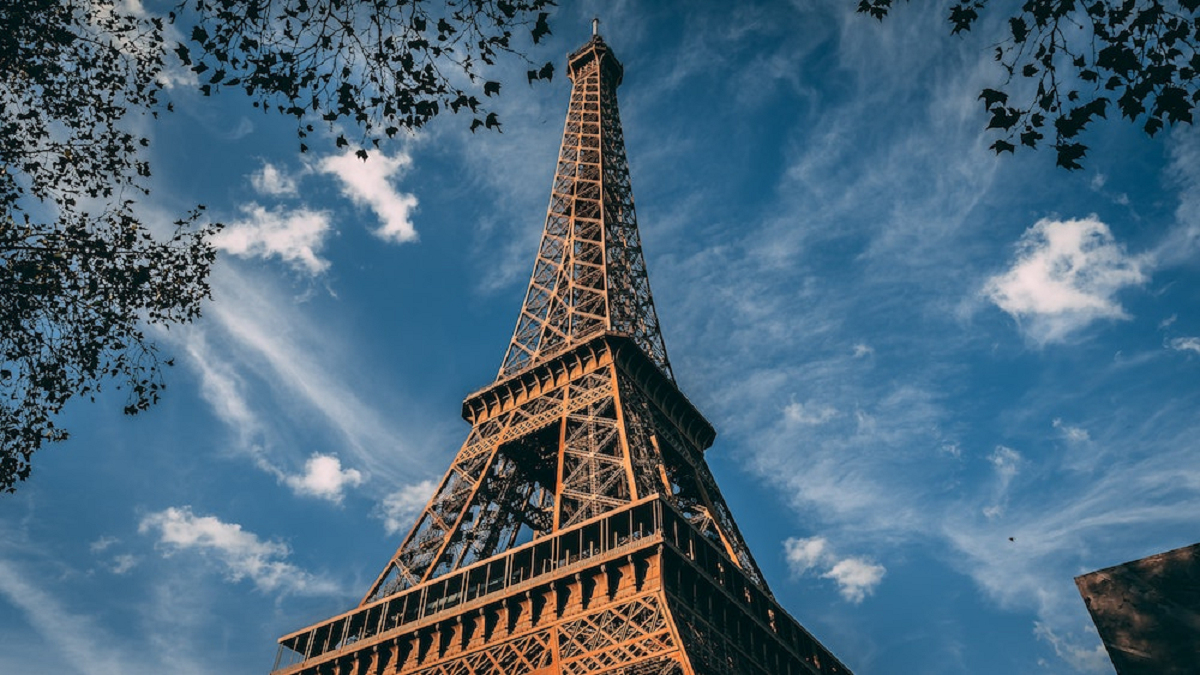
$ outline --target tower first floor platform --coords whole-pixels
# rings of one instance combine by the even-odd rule
[[[449,574],[428,581],[281,638],[273,675],[549,675],[553,674],[692,675],[849,675],[850,671],[743,573],[742,569],[670,504],[655,495]]]

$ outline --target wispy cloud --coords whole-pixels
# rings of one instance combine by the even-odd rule
[[[30,624],[47,643],[53,646],[55,653],[76,672],[86,675],[111,675],[115,673],[149,673],[154,671],[131,655],[121,652],[102,623],[77,611],[35,580],[29,573],[10,561],[0,559],[0,595],[26,616]],[[43,660],[40,665],[46,665],[47,661]]]
[[[787,422],[802,426],[819,425],[831,420],[839,414],[835,408],[817,403],[810,402],[806,404],[795,402],[791,402],[784,409],[784,417]]]
[[[1008,271],[987,280],[983,292],[992,302],[1019,322],[1026,335],[1039,344],[1061,342],[1099,319],[1128,319],[1128,314],[1115,297],[1121,290],[1146,283],[1148,262],[1145,258],[1128,254],[1114,239],[1108,226],[1094,217],[1078,220],[1040,220],[1025,232],[1017,246],[1017,253]]]
[[[835,582],[843,598],[852,603],[861,603],[867,596],[872,594],[885,575],[887,568],[862,557],[843,557],[836,555],[826,539],[822,537],[790,538],[784,541],[785,556],[792,575],[801,576],[812,573]]]
[[[113,574],[122,575],[126,574],[139,564],[140,560],[139,557],[133,554],[118,554],[113,558],[109,569]]]
[[[1019,466],[1022,460],[1021,454],[1011,448],[1003,446],[997,446],[988,459],[995,468],[996,474],[1001,482],[1003,488],[1006,488],[1019,471]]]
[[[315,454],[306,461],[303,474],[286,476],[285,481],[297,494],[319,498],[340,504],[343,500],[345,488],[360,486],[364,481],[363,473],[353,468],[343,469],[340,461],[336,456],[330,455]]]
[[[1171,338],[1167,344],[1169,348],[1178,351],[1191,351],[1200,354],[1200,338],[1194,337]]]
[[[226,265],[214,271],[213,281],[215,300],[205,322],[163,335],[184,345],[189,363],[199,376],[202,396],[236,439],[232,449],[252,458],[257,466],[284,483],[290,476],[301,485],[311,453],[299,453],[293,438],[298,427],[315,434],[333,434],[341,450],[339,462],[349,463],[363,481],[368,476],[390,480],[422,468],[427,459],[410,450],[409,440],[400,435],[403,416],[384,415],[377,401],[366,397],[367,380],[346,363],[339,333],[313,324],[303,305],[257,271]],[[353,474],[343,475],[343,488],[354,484]]]
[[[375,236],[389,243],[403,243],[417,240],[417,233],[412,221],[412,214],[418,203],[415,195],[398,192],[392,185],[389,179],[401,173],[411,165],[411,158],[406,154],[400,153],[390,157],[382,152],[373,152],[366,161],[356,156],[353,151],[340,155],[327,157],[320,164],[321,170],[334,175],[340,180],[342,193],[357,204],[368,206],[379,218],[380,226],[372,231]]]
[[[1052,628],[1042,622],[1036,622],[1034,633],[1041,639],[1051,644],[1056,654],[1075,669],[1081,672],[1092,673],[1111,673],[1113,668],[1112,663],[1105,649],[1103,644],[1095,644],[1095,640],[1089,640],[1089,644],[1080,644],[1078,640],[1055,632]],[[1083,632],[1095,632],[1089,623],[1084,628]]]
[[[1169,180],[1175,183],[1179,190],[1178,195],[1179,202],[1175,212],[1175,221],[1154,250],[1155,257],[1165,265],[1189,264],[1195,259],[1196,251],[1200,249],[1200,131],[1193,127],[1184,127],[1175,129],[1171,134]]]
[[[94,556],[106,558],[99,563],[104,568],[116,575],[124,575],[137,566],[140,561],[140,557],[131,553],[113,553],[112,548],[122,542],[119,538],[111,536],[103,536],[89,544],[89,550]]]
[[[1059,430],[1068,441],[1076,443],[1086,442],[1091,439],[1086,429],[1080,427],[1068,425],[1058,418],[1055,418],[1052,423],[1054,428]]]
[[[260,424],[243,392],[244,384],[241,377],[232,365],[220,359],[210,346],[206,333],[198,328],[180,331],[189,361],[197,370],[200,376],[200,393],[220,420],[235,430],[243,446],[251,445],[253,437],[261,432]]]
[[[746,429],[732,428],[735,441],[754,444],[753,468],[784,494],[801,513],[819,513],[826,521],[859,531],[886,511],[889,526],[882,531],[887,538],[896,537],[909,528],[919,529],[926,518],[919,505],[933,486],[950,481],[958,464],[943,448],[956,442],[940,428],[948,417],[937,397],[917,383],[884,387],[869,384],[871,370],[859,371],[864,362],[843,353],[839,360],[814,363],[796,372],[779,372],[779,381],[751,395],[738,391],[737,396],[746,400]],[[795,378],[808,377],[809,390],[827,402],[815,408],[787,409],[775,419],[764,418],[755,408],[760,399],[779,395],[777,387],[794,386]],[[829,412],[837,409],[846,410],[842,415]]]
[[[102,553],[114,545],[120,543],[120,539],[112,536],[103,536],[89,544],[89,550],[94,554]]]
[[[139,522],[138,533],[154,535],[160,548],[167,557],[182,552],[193,553],[209,559],[222,569],[227,579],[234,582],[248,579],[261,591],[312,595],[335,594],[340,591],[333,582],[311,574],[286,561],[291,551],[285,544],[273,541],[265,541],[235,523],[226,523],[213,516],[196,516],[188,506],[170,508],[147,515]]]
[[[1023,459],[1019,452],[1006,446],[997,446],[988,459],[994,468],[995,481],[992,504],[983,508],[983,514],[990,519],[997,518],[1003,515],[1007,503],[1009,487],[1014,479],[1018,475]]]
[[[327,425],[341,434],[358,461],[370,457],[368,450],[389,447],[386,441],[395,439],[375,410],[360,399],[348,381],[334,371],[329,355],[328,337],[307,336],[301,316],[289,311],[287,304],[275,304],[274,298],[245,289],[240,291],[242,302],[236,305],[216,303],[211,316],[219,322],[225,334],[248,352],[234,358],[264,370],[268,386],[278,387],[310,409],[319,413]]]

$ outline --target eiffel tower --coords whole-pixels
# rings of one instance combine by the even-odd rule
[[[462,413],[472,430],[417,522],[357,608],[282,637],[274,675],[583,675],[779,675],[851,673],[776,602],[739,531],[704,458],[716,431],[677,388],[656,316],[638,232],[616,95],[624,69],[593,26],[593,39],[568,57],[572,91],[543,235],[516,328],[495,382],[465,398]]]

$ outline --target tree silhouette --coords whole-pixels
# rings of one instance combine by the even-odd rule
[[[502,84],[482,77],[482,71],[502,55],[522,56],[513,46],[513,29],[527,28],[534,43],[550,32],[545,10],[553,0],[462,0],[455,2],[352,0],[188,0],[179,6],[180,18],[191,25],[190,40],[173,48],[178,57],[200,80],[199,89],[206,95],[232,86],[243,89],[257,107],[270,108],[295,118],[301,140],[313,131],[314,117],[333,127],[344,120],[361,131],[359,156],[366,157],[365,149],[406,129],[417,129],[445,110],[472,113],[471,128],[499,126],[496,117],[484,110],[480,98],[499,94]],[[552,63],[529,70],[529,81],[552,78]],[[339,135],[339,148],[352,142]]]
[[[987,127],[1002,135],[990,147],[997,153],[1014,152],[1018,146],[1037,148],[1050,133],[1059,167],[1078,170],[1089,147],[1078,139],[1095,118],[1105,118],[1112,106],[1152,137],[1167,124],[1193,123],[1193,112],[1200,99],[1197,76],[1200,71],[1200,0],[1026,0],[1007,22],[1007,33],[995,47],[995,58],[1008,74],[1000,86],[984,89],[979,96],[990,116]],[[955,0],[947,15],[952,35],[969,31],[989,8],[992,0]],[[882,20],[892,8],[893,0],[858,0],[857,11]]]
[[[0,3],[0,276],[0,491],[11,492],[30,475],[33,452],[68,435],[54,420],[72,398],[94,395],[106,381],[128,393],[124,412],[134,415],[156,403],[164,386],[162,367],[170,364],[143,330],[147,324],[169,325],[196,320],[210,292],[207,280],[216,253],[207,238],[221,225],[204,220],[201,205],[169,224],[144,222],[136,202],[149,193],[150,166],[142,153],[150,141],[136,130],[138,121],[171,110],[165,90],[168,84],[193,83],[205,96],[236,87],[252,98],[254,105],[294,118],[301,143],[322,123],[331,129],[358,129],[359,156],[402,130],[419,128],[443,111],[470,111],[472,127],[500,127],[478,98],[498,95],[501,85],[482,76],[501,55],[524,57],[513,45],[513,31],[527,28],[534,43],[549,32],[545,0],[462,0],[442,3],[416,0],[183,0],[166,18],[147,14],[139,5],[96,0],[25,0]],[[553,77],[549,64],[529,70],[529,81]],[[339,134],[338,147],[351,143]]]

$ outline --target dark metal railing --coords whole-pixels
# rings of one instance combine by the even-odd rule
[[[281,638],[273,672],[283,670],[343,649],[363,640],[370,639],[474,601],[503,594],[510,590],[591,558],[633,546],[641,546],[663,531],[664,503],[655,495],[569,528],[553,536],[533,541],[452,573],[368,604]]]

